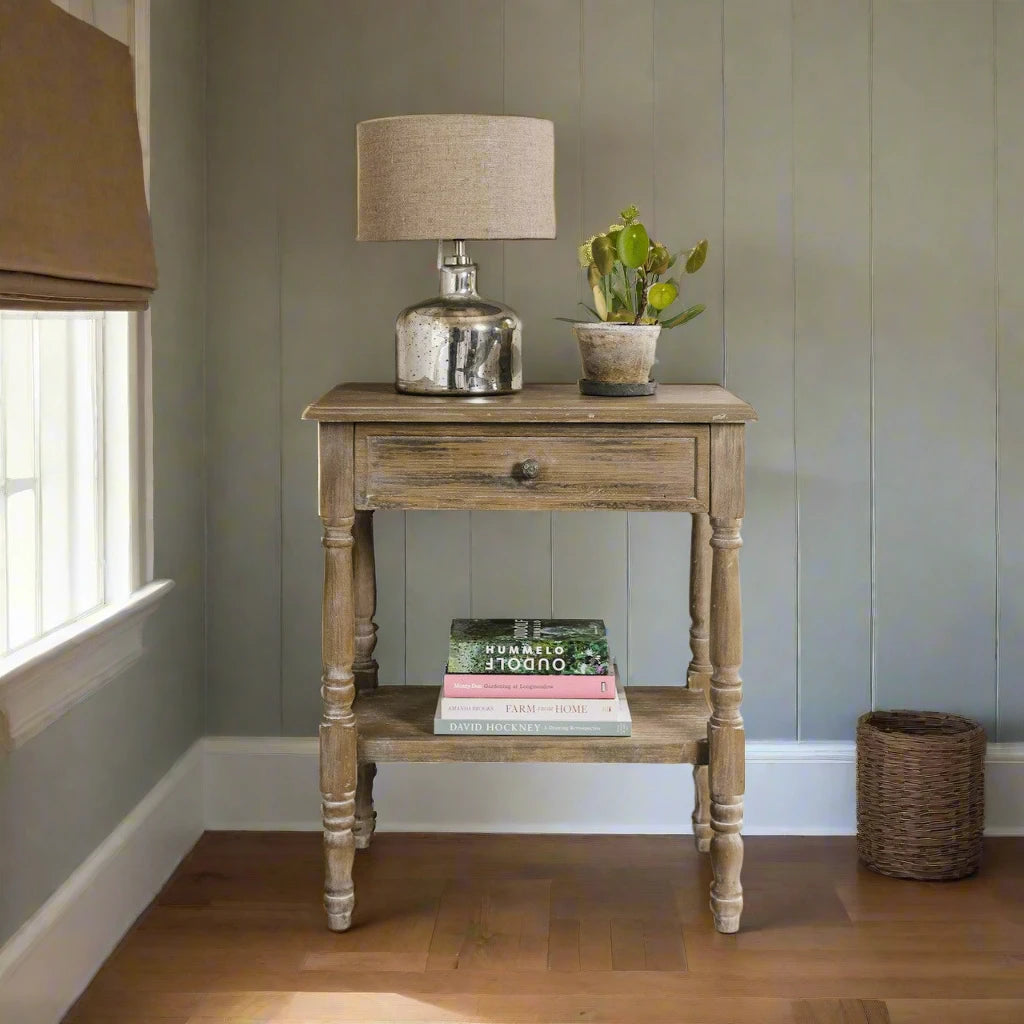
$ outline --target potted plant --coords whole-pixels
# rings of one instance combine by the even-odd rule
[[[584,394],[623,396],[653,394],[657,384],[650,379],[661,328],[674,328],[698,316],[706,307],[700,303],[677,312],[672,308],[680,296],[679,278],[670,274],[681,258],[686,274],[694,274],[706,260],[708,243],[705,238],[688,251],[672,254],[665,245],[651,239],[635,204],[621,211],[621,223],[612,224],[605,232],[590,237],[578,247],[579,260],[593,294],[593,306],[581,302],[596,320],[592,322],[579,322],[568,318],[579,346],[584,373],[579,386]]]

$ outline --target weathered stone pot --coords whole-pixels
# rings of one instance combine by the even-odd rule
[[[661,325],[637,325],[617,323],[588,322],[572,324],[572,329],[578,343],[583,367],[583,377],[590,381],[609,384],[647,384],[655,359],[657,341],[661,330]]]

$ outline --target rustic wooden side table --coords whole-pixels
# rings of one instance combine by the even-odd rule
[[[712,857],[711,910],[719,932],[737,932],[742,909],[741,867],[744,754],[740,669],[742,646],[739,568],[740,529],[744,510],[744,429],[756,416],[751,407],[717,385],[661,385],[654,397],[625,399],[584,397],[574,385],[532,385],[513,397],[439,398],[397,395],[390,384],[349,384],[337,387],[304,411],[319,424],[319,510],[324,526],[325,570],[322,623],[323,717],[320,732],[320,765],[325,855],[325,902],[330,929],[349,928],[355,901],[352,872],[355,849],[368,847],[374,830],[372,788],[377,762],[632,762],[693,764],[696,796],[693,823],[697,847]],[[432,735],[432,721],[440,677],[427,686],[378,686],[372,513],[379,508],[411,509],[581,510],[586,509],[665,510],[692,512],[690,603],[692,657],[685,687],[629,686],[632,737],[577,738]]]

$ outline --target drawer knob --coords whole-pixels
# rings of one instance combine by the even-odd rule
[[[528,458],[521,463],[520,470],[520,474],[523,479],[531,480],[538,477],[540,470],[540,466],[537,460],[532,458]]]

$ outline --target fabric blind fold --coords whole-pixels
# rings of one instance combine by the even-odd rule
[[[0,308],[81,309],[143,309],[156,285],[156,265],[144,184],[142,157],[134,95],[133,65],[128,47],[43,0],[0,0]]]

